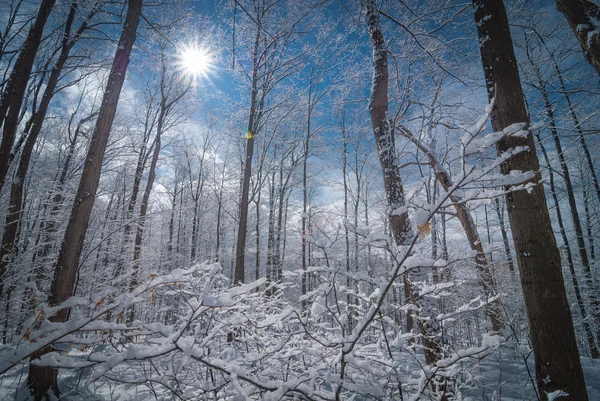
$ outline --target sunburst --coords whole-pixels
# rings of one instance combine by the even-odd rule
[[[179,60],[178,64],[184,73],[194,78],[207,78],[214,71],[214,59],[209,49],[203,46],[194,44],[190,45],[184,45],[179,53]]]

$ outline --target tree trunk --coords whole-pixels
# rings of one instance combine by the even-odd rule
[[[169,271],[173,269],[174,265],[173,256],[173,248],[174,230],[175,212],[177,204],[178,182],[176,180],[175,186],[171,200],[171,211],[169,221],[169,229],[168,238],[167,249],[169,264]]]
[[[245,271],[244,267],[246,244],[249,193],[252,165],[254,142],[254,137],[257,133],[256,131],[257,121],[255,121],[258,104],[258,79],[259,75],[258,52],[261,34],[260,24],[257,28],[253,52],[253,65],[251,95],[251,101],[248,125],[247,130],[246,155],[244,163],[242,187],[242,193],[240,207],[240,216],[238,229],[235,264],[234,279],[234,284],[237,285],[245,282]]]
[[[369,105],[373,133],[375,138],[382,172],[388,210],[388,218],[392,234],[396,245],[401,246],[409,244],[412,240],[412,231],[405,203],[404,190],[396,157],[393,126],[388,116],[388,82],[389,78],[387,60],[387,50],[384,38],[379,25],[379,13],[374,0],[368,0],[366,4],[366,20],[373,49],[373,75],[372,90]],[[438,343],[433,322],[425,324],[419,319],[419,327],[422,334],[426,363],[430,365],[441,357],[441,349]],[[412,273],[414,277],[405,276],[407,286],[405,286],[409,294],[408,299],[413,303],[423,302],[423,310],[426,314],[429,309],[423,299],[419,300],[417,288],[412,282],[425,279],[424,271],[419,270]]]
[[[530,132],[526,137],[506,137],[498,142],[497,149],[499,154],[519,146],[526,146],[529,150],[514,155],[501,166],[504,175],[514,171],[533,171],[535,186],[526,191],[509,192],[507,196],[508,213],[511,224],[522,286],[529,323],[536,368],[536,381],[543,401],[548,399],[547,394],[559,390],[567,392],[570,400],[584,401],[588,399],[571,317],[561,270],[560,254],[554,237],[539,169],[539,164],[532,136]],[[523,95],[503,0],[474,0],[473,5],[488,96],[495,101],[491,114],[494,131],[500,131],[514,123],[528,123],[528,117]]]
[[[55,0],[42,0],[34,23],[31,27],[25,40],[20,50],[19,54],[0,100],[0,124],[3,128],[3,135],[0,144],[0,190],[5,181],[9,166],[9,158],[18,126],[21,108],[35,59],[41,40],[45,24],[50,13],[55,4]]]
[[[348,146],[349,146],[345,124],[344,114],[342,114],[341,121],[341,126],[343,145],[342,155],[343,155],[342,165],[344,197],[344,228],[345,250],[345,269],[347,277],[346,278],[346,305],[348,312],[348,327],[351,332],[354,326],[354,312],[349,308],[353,301],[349,290],[352,286],[351,277],[350,250],[350,242],[348,224],[348,218],[349,214],[348,212],[349,192],[348,183],[347,160]]]
[[[429,159],[430,164],[435,173],[436,180],[440,183],[443,189],[450,194],[449,197],[452,202],[456,212],[457,217],[466,235],[470,246],[476,253],[475,261],[477,269],[480,275],[484,294],[487,300],[497,294],[497,287],[491,270],[483,249],[483,244],[471,214],[462,199],[451,192],[453,185],[448,172],[441,166],[437,163],[437,158],[432,149],[429,149],[418,141],[407,128],[400,126],[399,128],[405,136],[418,146]],[[485,309],[492,325],[492,330],[498,332],[504,327],[501,316],[501,309],[497,306],[491,306]]]
[[[275,237],[275,220],[276,190],[275,183],[276,171],[275,169],[270,173],[269,190],[269,209],[268,222],[267,245],[267,259],[265,277],[266,275],[266,284],[267,288],[266,295],[271,297],[272,293],[269,287],[271,286],[271,281],[275,279],[275,275],[276,273],[274,265]]]
[[[505,252],[508,263],[509,270],[512,272],[514,271],[514,264],[511,252],[510,245],[504,219],[504,208],[502,207],[498,198],[494,198],[494,202],[496,211],[498,218]]]
[[[58,258],[50,291],[49,306],[55,306],[61,304],[73,295],[79,260],[83,248],[85,236],[99,181],[102,163],[122,87],[127,69],[142,9],[142,0],[129,0],[127,14],[103,98],[99,114],[85,162],[79,186]],[[32,391],[36,401],[41,400],[51,391],[58,396],[57,375],[59,371],[55,368],[38,366],[31,364],[27,380],[28,386]],[[69,307],[59,311],[48,319],[52,322],[59,323],[67,321],[69,314]],[[52,347],[46,347],[32,356],[31,360],[36,359],[52,351]]]
[[[261,191],[259,187],[255,204],[256,208],[256,220],[255,224],[256,238],[256,245],[255,266],[255,280],[258,280],[260,277],[260,205]]]
[[[591,200],[590,191],[589,187],[584,184],[583,189],[583,194],[584,198],[583,198],[585,218],[586,224],[586,230],[590,252],[590,259],[596,259],[594,239],[592,227],[592,221],[590,211],[590,207]],[[584,175],[582,171],[582,182]]]
[[[577,38],[584,53],[585,58],[600,76],[600,36],[597,30],[599,28],[595,24],[600,18],[600,10],[597,5],[591,1],[585,0],[556,0],[557,9],[563,14]]]
[[[549,175],[549,180],[550,188],[556,211],[557,219],[561,236],[564,244],[567,261],[577,301],[578,307],[582,317],[582,321],[586,335],[592,358],[597,359],[600,355],[598,349],[595,343],[593,332],[588,320],[583,297],[579,286],[570,246],[565,229],[559,200],[556,191],[554,174],[545,146],[538,133],[536,136],[546,164]]]
[[[194,204],[192,224],[192,229],[191,250],[190,259],[192,263],[195,263],[197,256],[197,245],[198,239],[197,234],[199,221],[199,198],[194,198]]]
[[[140,148],[134,173],[132,189],[124,216],[125,223],[123,232],[123,236],[118,257],[118,262],[114,272],[113,276],[116,277],[122,274],[125,263],[126,253],[130,239],[132,227],[132,219],[139,194],[142,179],[149,152],[153,150],[153,146],[156,146],[156,143],[152,144],[148,150],[148,143],[155,121],[156,114],[155,114],[152,106],[153,96],[148,102],[148,107],[146,111],[142,144]],[[154,113],[154,119],[152,115]]]
[[[154,142],[154,148],[150,165],[148,171],[148,178],[141,202],[138,220],[135,240],[132,266],[133,270],[130,281],[129,290],[132,291],[138,284],[138,276],[140,264],[142,242],[149,200],[156,174],[156,168],[161,147],[161,137],[164,125],[164,121],[167,107],[166,104],[167,99],[164,96],[161,100],[161,105],[160,114],[158,120],[156,136]],[[127,316],[127,324],[130,325],[133,323],[135,314],[135,307],[132,305]]]
[[[590,291],[589,292],[590,303],[593,311],[592,315],[597,327],[596,335],[598,336],[600,329],[600,313],[597,313],[599,304],[597,297],[598,289],[593,279],[583,231],[575,197],[575,193],[570,176],[570,172],[566,161],[559,136],[557,131],[554,113],[546,87],[546,83],[543,81],[540,69],[531,56],[527,40],[526,52],[529,62],[532,64],[534,73],[537,79],[538,89],[541,93],[544,101],[545,110],[550,124],[550,130],[556,149],[565,185],[570,210],[577,241],[578,249],[583,269],[586,276],[586,280]]]
[[[561,87],[561,90],[565,98],[569,110],[569,114],[574,124],[574,128],[578,134],[581,146],[584,153],[587,164],[592,180],[598,201],[600,202],[600,186],[595,169],[593,160],[591,156],[587,142],[581,130],[581,124],[574,107],[571,101],[569,93],[567,92],[562,73],[554,57],[550,57],[551,59]]]
[[[4,274],[10,261],[10,256],[19,240],[19,233],[18,226],[22,215],[23,195],[24,188],[32,154],[43,124],[51,100],[54,94],[62,69],[68,58],[71,49],[87,27],[88,22],[97,11],[95,6],[71,39],[71,30],[78,6],[78,0],[74,0],[71,5],[64,29],[60,55],[54,66],[50,75],[39,106],[32,119],[32,124],[20,157],[15,177],[11,185],[8,211],[5,222],[5,229],[0,250],[0,296],[2,295]]]
[[[216,247],[215,258],[215,262],[222,262],[221,251],[221,234],[222,228],[221,230],[222,218],[222,210],[223,198],[222,200],[223,192],[223,185],[224,183],[222,179],[221,185],[219,189],[217,212],[216,238],[216,242],[215,249]]]

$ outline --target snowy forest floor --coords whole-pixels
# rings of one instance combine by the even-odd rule
[[[460,362],[458,368],[464,371],[459,386],[463,401],[533,401],[539,399],[532,384],[535,372],[531,355],[527,361],[527,367],[523,355],[511,350],[501,349],[479,361],[471,357]],[[119,383],[103,377],[93,382],[89,381],[91,370],[88,368],[76,371],[62,370],[58,380],[63,394],[59,400],[68,401],[116,401],[169,400],[174,399],[167,389],[158,384],[149,383],[141,385]],[[28,397],[18,389],[23,389],[29,365],[25,365],[0,377],[0,400],[24,401]],[[596,400],[600,390],[600,363],[589,358],[581,358],[589,399]],[[406,376],[400,380],[406,382],[419,380],[420,373],[418,364],[411,355],[406,354],[406,360],[401,373]],[[118,366],[115,370],[123,369],[122,379],[126,381],[126,366]],[[414,395],[406,394],[405,400],[414,399]]]

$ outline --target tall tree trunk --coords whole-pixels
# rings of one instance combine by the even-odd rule
[[[167,249],[169,264],[169,271],[174,268],[173,251],[174,228],[175,216],[175,212],[177,204],[178,182],[176,180],[174,190],[172,195],[171,202],[171,211],[169,221],[169,231],[168,236]]]
[[[166,106],[166,98],[162,97],[160,113],[158,120],[156,135],[154,142],[154,149],[152,155],[151,163],[148,169],[148,177],[140,206],[140,210],[137,225],[133,256],[132,273],[129,288],[131,292],[138,284],[138,277],[140,264],[141,252],[145,223],[149,201],[153,185],[156,175],[156,168],[161,148],[161,139],[167,107]],[[130,325],[134,322],[135,309],[132,304],[127,316],[127,324]]]
[[[274,264],[276,271],[276,282],[281,282],[283,275],[283,264],[282,247],[285,253],[285,240],[287,216],[287,204],[289,197],[286,198],[286,190],[283,184],[283,171],[280,171],[279,180],[278,203],[277,221],[276,226],[275,249]],[[291,172],[288,176],[288,181],[291,176]],[[285,210],[285,217],[284,214],[284,208]],[[283,246],[281,245],[283,240]]]
[[[600,355],[594,339],[592,328],[587,317],[584,300],[578,282],[570,245],[566,233],[562,216],[559,199],[556,191],[554,173],[544,144],[540,137],[539,133],[535,133],[546,164],[549,175],[549,183],[551,192],[555,207],[559,229],[564,245],[569,269],[573,286],[577,301],[578,307],[582,317],[582,321],[586,335],[592,358],[597,359]]]
[[[10,76],[0,99],[0,124],[3,128],[3,135],[0,144],[0,190],[5,181],[9,166],[9,158],[18,126],[20,113],[26,90],[36,56],[41,40],[45,24],[51,11],[55,4],[55,0],[42,0],[36,17],[20,50],[19,55],[14,65]]]
[[[476,253],[475,261],[477,269],[480,275],[484,294],[487,300],[499,293],[491,270],[483,249],[483,243],[471,214],[462,199],[451,192],[454,185],[451,180],[448,172],[441,166],[437,163],[437,157],[432,149],[428,148],[420,142],[416,138],[407,128],[400,126],[399,128],[405,137],[412,141],[429,159],[430,164],[435,173],[436,180],[440,183],[443,189],[450,194],[449,197],[456,211],[457,217],[467,237],[470,246]],[[500,331],[504,326],[501,315],[501,309],[497,306],[491,306],[485,309],[491,323],[493,331]]]
[[[261,191],[258,187],[257,197],[255,202],[256,210],[256,220],[255,224],[256,238],[256,244],[255,267],[255,280],[258,280],[260,277],[260,244],[261,246],[260,239],[260,207]],[[260,182],[260,179],[257,180]]]
[[[222,262],[221,252],[221,235],[222,215],[223,193],[224,179],[222,179],[221,185],[219,189],[219,193],[217,203],[218,203],[217,208],[217,214],[216,237],[216,242],[215,249],[216,247],[215,258],[215,262]]]
[[[347,277],[346,278],[346,303],[348,311],[348,322],[349,330],[352,330],[354,326],[354,316],[355,314],[350,307],[353,303],[352,297],[349,290],[352,288],[351,275],[350,250],[350,239],[348,225],[348,210],[349,194],[347,164],[347,155],[349,146],[345,124],[345,117],[342,113],[341,122],[341,126],[343,145],[342,155],[343,155],[342,165],[344,197],[344,228],[345,250],[345,269]]]
[[[267,259],[265,276],[267,289],[266,293],[267,297],[273,295],[269,287],[270,287],[276,273],[274,265],[275,237],[275,221],[276,189],[275,185],[276,170],[275,169],[270,173],[269,190],[269,209],[268,222],[267,245]]]
[[[0,296],[2,295],[3,283],[3,277],[10,260],[10,256],[19,240],[19,232],[17,228],[22,215],[23,197],[24,188],[32,154],[46,116],[49,105],[55,91],[62,70],[68,58],[71,49],[87,27],[88,22],[98,10],[95,6],[72,38],[71,30],[78,6],[80,0],[74,0],[71,5],[65,24],[60,54],[51,72],[39,106],[32,119],[31,127],[21,154],[15,177],[11,185],[8,211],[5,221],[5,229],[0,250]]]
[[[592,315],[597,327],[596,336],[600,339],[600,317],[598,295],[599,290],[592,276],[591,268],[589,260],[583,231],[575,197],[575,192],[572,184],[570,172],[564,154],[556,126],[555,118],[546,85],[542,78],[541,72],[538,65],[532,57],[529,51],[529,44],[526,40],[526,52],[528,59],[532,66],[535,75],[537,79],[537,88],[541,92],[544,103],[546,114],[549,120],[551,135],[553,139],[558,157],[564,181],[570,210],[581,262],[589,289],[589,296],[592,309]]]
[[[577,38],[584,53],[585,58],[600,76],[600,35],[597,30],[599,28],[596,24],[600,17],[600,8],[590,0],[556,0],[557,9],[563,14]]]
[[[533,171],[535,186],[528,191],[516,191],[507,193],[508,214],[511,224],[522,286],[529,323],[536,368],[536,381],[543,401],[548,399],[547,394],[561,389],[570,395],[565,399],[583,401],[588,400],[571,317],[561,270],[560,254],[554,237],[539,169],[539,164],[532,136],[530,132],[526,137],[506,137],[498,142],[497,149],[499,154],[519,146],[526,146],[529,150],[514,155],[501,166],[504,175],[514,171]],[[500,131],[514,123],[528,123],[528,116],[523,95],[504,4],[502,0],[473,0],[474,17],[478,32],[484,74],[489,98],[496,99],[491,113],[493,130]]]
[[[379,26],[379,14],[375,0],[370,0],[365,2],[366,10],[366,20],[373,49],[373,61],[374,67],[372,89],[369,105],[373,133],[376,141],[383,178],[388,210],[388,217],[390,228],[395,242],[399,247],[409,244],[412,239],[412,231],[405,203],[404,191],[400,174],[399,166],[397,165],[393,127],[388,115],[388,82],[389,78],[387,60],[387,50],[384,38]],[[435,321],[427,324],[419,319],[419,328],[423,336],[426,364],[432,364],[441,357],[441,350],[436,334]],[[415,303],[419,302],[426,303],[423,299],[419,300],[417,288],[413,283],[418,280],[425,280],[424,273],[419,269],[412,278],[405,275],[410,302]],[[423,312],[428,313],[427,305],[423,305]]]
[[[584,184],[583,188],[583,192],[584,200],[583,198],[586,227],[586,231],[588,240],[588,244],[590,249],[590,259],[596,259],[594,239],[592,228],[592,221],[590,211],[590,205],[591,201],[590,190],[588,186]],[[583,171],[582,173],[582,182],[583,180]]]
[[[148,142],[155,124],[156,112],[152,104],[154,100],[154,95],[151,95],[147,106],[144,123],[144,129],[142,143],[139,152],[133,179],[133,183],[128,203],[124,215],[125,222],[118,260],[113,276],[117,277],[123,273],[124,266],[126,262],[128,245],[130,241],[132,226],[132,220],[140,190],[141,183],[145,166],[149,155],[156,143],[153,143],[148,149]]]
[[[257,125],[256,116],[258,105],[258,88],[259,70],[258,55],[261,33],[260,23],[257,28],[253,52],[253,65],[251,89],[251,101],[248,125],[247,130],[246,153],[244,162],[241,199],[236,251],[234,278],[234,284],[244,283],[245,279],[245,271],[244,267],[245,261],[248,209],[248,204],[254,144],[254,137],[257,133],[256,131]]]
[[[313,107],[312,100],[312,85],[309,84],[307,119],[307,127],[306,136],[303,142],[303,156],[302,179],[302,197],[303,201],[301,221],[301,256],[303,276],[302,276],[301,291],[303,295],[309,290],[308,286],[307,257],[307,249],[311,245],[307,244],[308,230],[307,221],[309,225],[308,219],[309,210],[308,199],[308,168],[309,148],[311,136],[311,120]]]
[[[514,264],[510,247],[507,230],[506,229],[504,217],[504,208],[502,207],[498,198],[494,198],[495,207],[499,222],[501,234],[502,236],[504,249],[508,264],[509,269],[511,272],[514,271]]]
[[[593,160],[588,147],[587,142],[581,128],[581,124],[566,88],[562,73],[554,57],[550,57],[559,81],[562,93],[565,98],[569,110],[569,114],[574,124],[574,128],[578,134],[580,144],[584,153],[587,164],[592,180],[598,201],[600,202],[600,186],[595,169]]]
[[[49,305],[54,306],[61,304],[73,295],[80,257],[90,216],[99,182],[102,163],[128,65],[142,9],[142,0],[129,0],[127,14],[101,105],[99,114],[86,158],[79,186],[58,258],[50,290]],[[55,395],[59,393],[57,381],[58,370],[55,368],[38,366],[31,364],[27,380],[27,384],[32,391],[36,401],[42,400],[51,390]],[[59,323],[65,322],[69,315],[69,307],[59,311],[48,319],[52,322]],[[32,361],[52,351],[52,347],[48,346],[32,356]]]

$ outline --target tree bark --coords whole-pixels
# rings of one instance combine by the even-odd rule
[[[73,295],[77,271],[91,212],[99,182],[102,163],[128,65],[142,9],[142,0],[129,0],[127,14],[103,98],[99,114],[85,162],[79,186],[58,258],[50,290],[49,305],[54,306],[61,304]],[[41,400],[51,391],[58,396],[59,392],[57,382],[58,369],[54,368],[37,366],[32,364],[28,373],[27,383],[33,394],[36,401]],[[53,322],[58,323],[66,322],[69,315],[69,307],[59,311],[48,319]],[[31,357],[32,361],[52,351],[52,347],[46,347]]]
[[[0,250],[0,296],[2,295],[5,271],[10,261],[10,257],[19,239],[18,225],[22,215],[23,198],[24,188],[32,154],[46,116],[50,102],[53,97],[62,70],[69,56],[70,51],[87,27],[88,23],[99,9],[95,6],[79,28],[71,38],[71,30],[80,0],[74,0],[71,5],[65,24],[59,57],[54,66],[50,75],[39,106],[33,117],[31,127],[21,154],[14,179],[11,185],[10,197],[8,211],[5,220],[5,229]]]
[[[578,134],[580,144],[584,153],[587,164],[592,180],[598,201],[600,202],[600,187],[593,161],[587,142],[581,130],[581,124],[574,107],[571,101],[569,93],[567,92],[562,73],[554,57],[550,57],[551,59],[561,87],[561,90],[565,98],[569,110],[569,114],[572,120],[573,120],[574,128]]]
[[[564,154],[556,126],[555,118],[547,89],[546,84],[543,80],[539,66],[532,57],[529,50],[529,44],[526,37],[526,52],[528,59],[532,66],[537,80],[537,87],[541,94],[544,101],[545,110],[550,124],[550,130],[555,146],[564,181],[575,234],[579,253],[582,265],[586,278],[587,284],[590,290],[589,295],[591,307],[593,311],[592,315],[597,327],[596,336],[598,337],[600,326],[600,314],[598,311],[599,302],[597,297],[598,289],[593,278],[582,226],[575,196],[575,192],[572,184],[570,172]]]
[[[506,137],[498,142],[496,151],[500,154],[522,145],[529,149],[513,156],[501,166],[502,173],[508,174],[512,171],[533,171],[535,175],[532,181],[536,184],[527,191],[522,190],[507,193],[507,204],[528,318],[536,368],[536,381],[543,401],[548,399],[548,393],[561,390],[569,394],[565,399],[583,401],[588,399],[570,312],[562,275],[560,255],[554,236],[547,206],[532,135],[528,133],[526,137]],[[514,123],[528,123],[528,116],[525,104],[504,4],[502,0],[473,0],[474,17],[477,28],[488,97],[496,100],[491,113],[493,130],[500,131]]]
[[[600,357],[600,354],[595,343],[593,332],[588,319],[584,301],[576,274],[571,248],[567,237],[562,216],[559,199],[556,191],[554,174],[545,146],[538,133],[536,136],[546,164],[549,175],[549,184],[556,211],[558,225],[565,249],[570,274],[579,310],[581,314],[586,337],[592,358],[596,359]]]
[[[55,4],[55,0],[42,0],[35,20],[20,50],[19,54],[0,100],[0,124],[3,128],[3,135],[0,144],[0,191],[5,181],[9,166],[9,158],[17,130],[21,108],[35,59],[41,40],[45,24],[50,13]]]
[[[600,11],[597,5],[590,1],[586,0],[556,0],[557,9],[563,14],[577,38],[584,53],[585,58],[600,76],[600,36],[597,30],[599,27],[594,24],[600,19]]]
[[[251,101],[248,125],[247,130],[246,153],[243,170],[242,193],[240,207],[240,216],[238,229],[235,264],[234,279],[234,284],[237,285],[245,282],[245,271],[244,267],[245,261],[246,239],[247,231],[248,203],[254,144],[254,137],[257,133],[256,130],[257,122],[255,121],[258,104],[258,77],[259,75],[258,52],[261,34],[260,24],[257,28],[253,52],[253,64],[251,94]]]
[[[370,0],[365,3],[366,9],[366,20],[373,50],[373,75],[372,90],[369,105],[372,129],[376,142],[383,178],[388,210],[388,218],[392,235],[397,246],[404,246],[411,242],[413,234],[405,204],[404,191],[399,168],[397,164],[395,146],[393,125],[388,116],[388,85],[389,77],[387,61],[387,49],[384,38],[379,26],[379,13],[374,0]],[[433,322],[425,323],[419,319],[419,328],[422,334],[426,363],[431,365],[441,357],[441,349],[436,336],[436,329]],[[412,273],[415,277],[404,276],[407,281],[408,299],[413,303],[418,305],[419,300],[417,289],[413,284],[414,281],[424,279],[422,268]],[[427,305],[423,305],[423,309],[427,312]]]
[[[504,249],[506,256],[508,264],[509,270],[514,273],[514,264],[511,252],[510,245],[506,228],[504,217],[504,208],[502,207],[498,198],[494,198],[495,207],[499,222],[501,234],[502,236]]]
[[[483,244],[471,214],[461,198],[450,192],[453,186],[449,173],[443,167],[438,164],[436,156],[433,151],[421,143],[416,138],[407,128],[400,126],[399,128],[405,137],[412,141],[428,158],[432,169],[434,170],[436,179],[441,185],[444,190],[450,193],[449,197],[452,202],[456,212],[457,217],[464,231],[470,246],[476,253],[475,261],[477,269],[480,275],[484,294],[487,300],[497,294],[497,286],[483,249]],[[498,332],[504,327],[500,308],[496,306],[491,306],[485,309],[492,325],[492,330]]]

